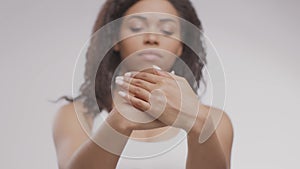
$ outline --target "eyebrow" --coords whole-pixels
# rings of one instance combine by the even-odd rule
[[[135,18],[140,19],[144,21],[147,21],[147,18],[143,16],[139,15],[132,15],[134,16],[130,16],[127,20],[129,20]],[[177,23],[174,19],[168,18],[163,18],[158,21],[163,22],[172,22]]]
[[[174,19],[168,18],[163,18],[165,19],[160,19],[160,22],[172,22],[177,23]]]
[[[147,18],[139,15],[132,15],[134,16],[130,16],[127,20],[129,20],[135,18],[143,20],[145,20],[146,22]]]

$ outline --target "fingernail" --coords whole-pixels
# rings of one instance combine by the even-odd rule
[[[117,75],[116,80],[124,80],[124,77],[122,76],[118,76]]]
[[[173,70],[169,73],[174,74],[175,74],[175,71]]]
[[[129,77],[133,74],[131,72],[128,72],[123,75]]]
[[[118,91],[118,94],[122,97],[126,97],[126,93],[122,91]]]
[[[123,85],[124,83],[125,82],[121,79],[116,79],[116,81],[115,82],[119,85]]]
[[[153,68],[159,70],[161,70],[161,68],[155,65],[152,65]]]

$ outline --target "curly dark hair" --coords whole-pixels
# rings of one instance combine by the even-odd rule
[[[108,45],[112,46],[115,41],[116,36],[113,32],[118,32],[118,28],[114,28],[115,30],[104,30],[105,33],[100,35],[94,36],[96,32],[107,24],[123,16],[129,8],[140,0],[107,0],[100,11],[98,15],[92,31],[92,37],[86,55],[86,59],[84,81],[80,88],[80,95],[74,98],[67,96],[60,97],[57,101],[63,99],[72,102],[82,99],[83,104],[87,109],[87,113],[93,113],[91,114],[96,115],[105,108],[109,113],[112,108],[112,97],[110,87],[114,72],[121,61],[120,53],[112,49],[108,51],[100,63],[99,62],[98,54],[103,48],[98,46]],[[192,72],[197,84],[195,85],[193,80],[184,76],[186,74],[181,70],[175,70],[176,74],[185,77],[195,92],[197,91],[200,81],[203,77],[202,70],[207,61],[206,60],[206,52],[204,48],[204,44],[202,34],[203,30],[202,25],[191,2],[188,0],[168,0],[174,7],[177,11],[180,17],[196,26],[201,32],[185,32],[181,38],[187,39],[193,45],[192,49],[196,49],[197,51],[191,50],[186,44],[182,44],[183,48],[182,54],[180,57],[190,69]],[[95,92],[96,99],[97,103],[93,103],[95,99],[91,98],[92,92]],[[105,39],[105,43],[103,43],[103,39]],[[184,24],[180,25],[184,27]],[[93,79],[95,83],[93,85]]]

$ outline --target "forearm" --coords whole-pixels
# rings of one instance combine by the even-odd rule
[[[80,169],[84,168],[93,169],[100,169],[104,168],[111,169],[115,169],[118,161],[120,157],[106,151],[90,140],[87,141],[87,142],[83,144],[79,150],[74,154],[70,161],[67,165],[66,169]]]
[[[115,169],[121,154],[126,144],[130,135],[132,131],[127,129],[121,128],[117,129],[122,135],[119,134],[115,131],[111,131],[117,128],[113,126],[114,129],[110,128],[110,126],[105,121],[101,126],[93,137],[84,143],[74,154],[66,168],[69,169],[81,169],[85,168],[90,169]]]
[[[226,157],[223,150],[219,139],[218,138],[216,131],[212,133],[208,140],[207,140],[203,143],[199,143],[199,136],[201,132],[204,123],[206,119],[207,114],[203,116],[198,118],[195,123],[194,127],[189,131],[188,136],[188,153],[186,167],[188,169],[225,169],[229,168],[229,164],[227,162]]]

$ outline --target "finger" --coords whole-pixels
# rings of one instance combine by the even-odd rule
[[[151,105],[147,102],[143,100],[130,95],[122,91],[119,91],[118,94],[123,98],[128,101],[131,105],[138,109],[142,111],[145,111],[149,109]]]
[[[132,84],[130,84],[126,82],[121,80],[122,79],[117,78],[116,83],[121,87],[127,91],[132,95],[138,98],[143,99],[143,100],[148,102],[150,97],[150,92],[141,87],[136,86]]]
[[[137,79],[129,77],[124,77],[124,79],[123,77],[124,81],[130,84],[144,89],[150,92],[153,90],[154,90],[155,85],[154,84],[147,81],[141,79]]]
[[[172,79],[173,79],[173,76],[171,76],[175,74],[164,71],[158,71],[158,75]]]
[[[167,77],[167,78],[175,80],[179,80],[183,78],[183,77],[176,75],[175,76],[175,71],[174,70],[170,72],[163,71],[159,71],[157,72],[159,76]]]
[[[158,83],[162,78],[161,76],[153,74],[146,72],[141,72],[135,73],[129,72],[125,74],[125,77],[129,77],[137,79],[141,79],[147,81],[151,83]]]
[[[152,92],[151,91],[151,96],[149,100],[150,105],[154,105],[156,106],[151,106],[149,110],[147,110],[147,113],[153,117],[160,120],[160,117],[164,114],[165,108],[166,110],[167,99],[164,92],[162,90],[158,89],[157,89]]]
[[[153,65],[152,68],[147,69],[144,71],[142,72],[146,72],[151,73],[157,75],[163,76],[164,77],[171,78],[173,77],[169,74],[170,73],[162,70],[161,69],[161,68],[155,65]],[[175,72],[174,69],[172,72],[171,70],[171,74],[173,74],[174,76]]]
[[[143,71],[139,72],[129,72],[125,73],[125,75],[123,76],[135,78],[137,79],[141,79],[147,81],[151,83],[156,83],[160,81],[163,77],[162,77],[158,75],[158,70],[157,70],[153,68],[150,68]]]

